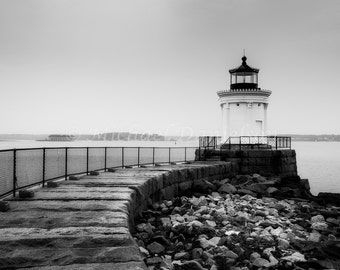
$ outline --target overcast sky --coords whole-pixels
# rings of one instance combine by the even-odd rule
[[[217,91],[229,88],[228,70],[241,64],[241,58],[245,48],[249,65],[260,69],[259,87],[272,90],[268,111],[269,129],[272,134],[281,133],[305,134],[340,133],[340,0],[234,0],[20,0],[0,0],[0,133],[84,133],[91,134],[99,132],[122,131],[168,134],[205,135],[220,133],[221,117]]]

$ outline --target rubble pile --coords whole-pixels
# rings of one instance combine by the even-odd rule
[[[135,228],[134,237],[149,269],[157,270],[162,269],[185,270],[207,269],[212,270],[240,270],[265,268],[274,269],[340,269],[340,208],[332,205],[323,205],[300,198],[275,198],[271,196],[269,186],[261,189],[255,185],[274,180],[257,175],[235,177],[242,182],[244,187],[251,185],[253,190],[236,187],[229,178],[214,183],[215,187],[209,194],[202,194],[196,193],[153,204],[148,211],[144,211]]]

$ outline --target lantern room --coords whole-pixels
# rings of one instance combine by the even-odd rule
[[[242,65],[234,69],[229,70],[230,76],[230,87],[231,91],[234,89],[251,89],[258,88],[258,77],[259,69],[253,68],[247,65],[246,61],[247,57],[243,56],[242,59]]]

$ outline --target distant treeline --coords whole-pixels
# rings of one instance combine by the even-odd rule
[[[111,133],[91,134],[93,135],[87,134],[68,134],[76,140],[84,140],[107,141],[175,141],[179,140],[184,141],[194,140],[198,140],[198,137],[188,136],[180,137],[182,136],[165,136],[157,134],[153,134],[143,133],[145,134],[138,133],[138,134],[127,132],[109,132]],[[46,140],[49,138],[50,134],[0,134],[0,140]],[[57,136],[58,134],[54,134],[52,135]],[[66,136],[63,134],[59,134],[59,135]]]
[[[280,136],[290,136],[292,139],[292,141],[340,141],[340,135],[330,135],[326,134],[322,135],[302,135],[290,134],[286,134],[284,135],[277,135]]]

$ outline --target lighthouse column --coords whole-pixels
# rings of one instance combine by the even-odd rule
[[[222,116],[222,142],[225,142],[229,136],[229,108],[228,103],[223,102],[223,103],[220,104],[221,108]]]
[[[266,102],[264,105],[264,124],[263,122],[264,128],[264,132],[263,132],[266,137],[267,133],[267,111],[268,105]]]

